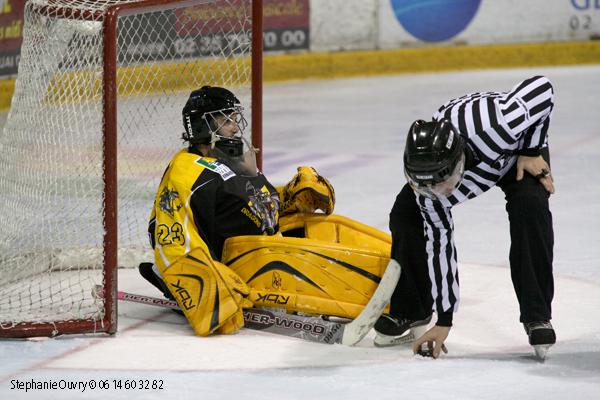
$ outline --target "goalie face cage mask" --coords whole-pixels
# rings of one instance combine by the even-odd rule
[[[210,133],[210,146],[209,155],[216,158],[220,159],[239,175],[251,177],[256,176],[258,172],[256,164],[256,151],[244,133],[248,124],[243,114],[243,108],[240,106],[230,108],[205,113],[202,118]]]

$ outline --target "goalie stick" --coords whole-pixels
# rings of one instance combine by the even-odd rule
[[[309,341],[328,344],[340,343],[349,346],[353,346],[365,337],[380,316],[388,302],[400,277],[401,269],[398,263],[391,259],[381,280],[373,295],[361,313],[355,319],[348,323],[326,320],[319,316],[298,315],[288,314],[284,310],[278,311],[254,308],[247,309],[243,311],[246,328],[263,331],[286,336],[294,337]],[[117,291],[118,300],[134,302],[178,310],[180,309],[175,301],[137,294]],[[104,296],[101,286],[95,286],[94,295],[101,298]]]
[[[309,341],[330,344],[341,343],[342,337],[346,324],[342,322],[329,321],[317,316],[308,316],[287,314],[284,310],[250,308],[243,310],[244,318],[244,327],[254,330],[258,330],[291,337],[295,337]],[[176,301],[120,291],[117,291],[118,300],[146,304],[176,310],[181,310]],[[96,286],[98,294],[101,298],[102,293],[100,287]]]

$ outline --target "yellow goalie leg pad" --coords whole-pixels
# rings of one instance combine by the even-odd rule
[[[244,325],[242,307],[251,307],[252,303],[246,299],[249,293],[248,287],[235,272],[231,271],[228,267],[211,259],[203,248],[197,248],[179,259],[165,270],[162,275],[163,279],[187,318],[197,336],[206,336],[215,332],[227,334],[236,332]]]
[[[250,286],[250,298],[256,305],[285,308],[286,310],[354,318],[360,313],[377,287],[389,261],[391,238],[387,234],[370,227],[340,216],[310,215],[295,215],[293,221],[284,221],[284,226],[297,231],[300,227],[314,239],[309,237],[247,236],[231,238],[226,241],[222,260]]]
[[[333,243],[360,249],[369,249],[379,252],[385,252],[389,258],[391,251],[391,244],[392,240],[390,235],[377,229],[344,216],[334,214],[328,215],[305,213],[297,213],[282,217],[279,221],[280,233],[284,236],[304,237],[304,238]]]

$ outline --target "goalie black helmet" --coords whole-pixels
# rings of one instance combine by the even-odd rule
[[[238,174],[246,176],[256,176],[257,172],[255,156],[256,151],[250,142],[245,136],[245,130],[248,124],[243,115],[243,109],[237,97],[229,90],[219,87],[205,86],[191,93],[182,111],[183,121],[185,131],[182,136],[183,140],[189,142],[190,147],[203,144],[200,149],[203,156],[213,157],[224,163]]]
[[[234,112],[241,114],[242,110],[240,102],[232,92],[224,88],[219,87],[203,86],[203,87],[191,93],[182,111],[183,121],[185,131],[182,136],[183,140],[187,141],[191,144],[210,144],[214,139],[213,135],[218,127],[214,126],[212,115],[216,113],[221,113],[228,115]]]
[[[412,186],[425,187],[435,185],[448,179],[454,174],[459,161],[464,161],[465,139],[460,135],[449,119],[442,119],[438,121],[429,121],[417,120],[412,124],[408,133],[404,154],[404,165],[405,173]]]

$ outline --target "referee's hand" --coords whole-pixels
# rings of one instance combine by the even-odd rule
[[[516,180],[518,181],[522,180],[525,171],[537,178],[549,194],[554,194],[555,190],[549,165],[546,162],[541,156],[532,157],[524,156],[519,156],[517,160],[517,173]]]
[[[434,359],[438,358],[441,352],[448,353],[448,351],[444,343],[450,331],[451,327],[441,326],[435,325],[424,334],[420,338],[416,339],[413,345],[413,354],[420,354],[422,344],[427,343],[428,352]]]

